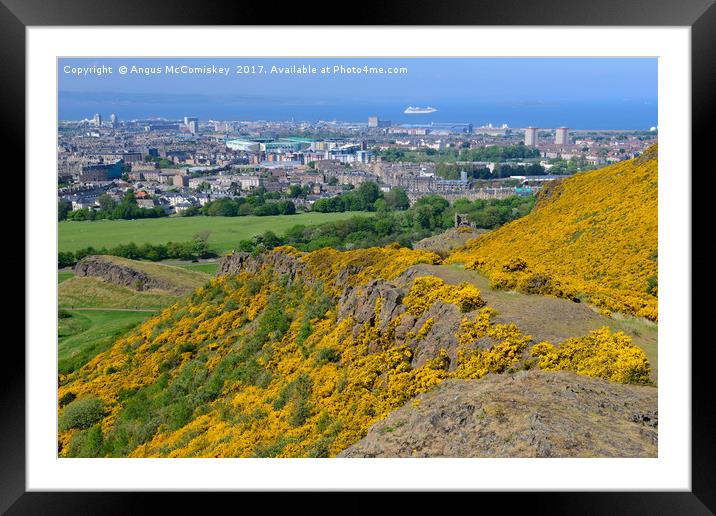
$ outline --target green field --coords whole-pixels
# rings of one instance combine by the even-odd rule
[[[183,264],[177,266],[191,271],[202,272],[214,276],[218,268],[218,263],[214,262],[207,262],[203,263],[199,263]]]
[[[60,317],[58,323],[58,373],[65,374],[74,371],[86,363],[99,353],[109,348],[114,340],[154,314],[146,312],[89,310],[85,311],[68,310],[64,312],[70,317]]]
[[[197,216],[193,217],[176,217],[152,219],[80,221],[63,221],[58,224],[58,243],[60,252],[73,251],[90,246],[97,248],[110,248],[119,244],[135,243],[139,245],[144,243],[161,244],[171,241],[178,242],[189,240],[202,231],[211,231],[208,240],[211,249],[216,252],[224,252],[235,248],[240,240],[249,239],[253,236],[270,230],[279,235],[295,224],[311,225],[346,219],[363,213],[359,212],[329,213],[310,212],[293,215],[266,216],[218,217]]]

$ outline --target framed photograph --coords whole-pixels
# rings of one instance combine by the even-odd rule
[[[350,27],[277,10],[269,26],[245,24],[244,20],[266,20],[265,6],[241,6],[241,21],[219,6],[68,1],[50,9],[39,2],[1,1],[3,106],[8,148],[25,148],[26,258],[26,336],[24,353],[14,348],[4,391],[2,510],[9,514],[82,512],[127,513],[159,492],[400,491],[528,492],[515,499],[554,512],[711,514],[716,505],[713,444],[714,420],[707,395],[708,346],[693,343],[692,273],[693,209],[692,169],[706,151],[716,70],[713,51],[716,10],[710,1],[584,4],[558,1],[545,5],[451,2],[432,13],[365,4]]]

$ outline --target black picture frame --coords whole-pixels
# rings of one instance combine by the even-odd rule
[[[432,5],[420,0],[405,0],[393,3],[368,1],[357,4],[352,16],[338,15],[338,5],[312,3],[303,11],[298,7],[269,9],[265,4],[216,1],[193,2],[186,0],[57,0],[0,0],[0,65],[2,141],[6,149],[25,149],[25,30],[27,26],[230,25],[291,25],[300,23],[339,25],[343,19],[359,25],[412,25],[661,26],[691,26],[692,116],[692,163],[708,163],[710,128],[715,113],[713,96],[716,91],[716,6],[712,0],[606,0],[592,3],[585,0],[549,0],[524,2],[447,0]],[[479,507],[487,509],[492,502],[513,509],[523,505],[533,514],[714,514],[716,510],[716,422],[710,396],[713,358],[708,355],[712,342],[692,339],[692,491],[688,492],[522,493],[481,493]],[[121,493],[25,492],[25,353],[16,343],[13,350],[6,346],[3,371],[0,411],[0,510],[11,514],[132,514],[149,508],[149,502],[160,497],[165,511],[191,512],[196,501],[206,510],[206,496],[212,496],[211,501],[232,501],[240,495],[243,503],[254,503],[257,495],[225,493],[196,493],[201,500],[189,499],[189,495],[174,493]],[[702,324],[710,307],[692,301],[692,322]],[[706,260],[697,258],[692,249],[692,271],[709,270]],[[403,511],[422,505],[422,495],[403,500]],[[358,500],[349,503],[353,511],[375,509],[370,505]],[[24,153],[17,152],[16,167],[24,167]],[[708,200],[693,197],[692,206],[700,206]],[[327,496],[321,500],[328,506],[334,502]],[[692,221],[700,220],[692,207]],[[457,500],[450,494],[450,506]],[[695,195],[707,195],[697,189]]]

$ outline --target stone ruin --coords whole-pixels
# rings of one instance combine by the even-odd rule
[[[469,222],[468,215],[469,214],[464,214],[456,213],[454,217],[454,222],[455,228],[466,227],[470,228],[473,225]]]

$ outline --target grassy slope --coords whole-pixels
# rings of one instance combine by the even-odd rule
[[[74,277],[74,273],[70,271],[60,271],[62,272],[58,272],[58,284],[59,284],[73,277]]]
[[[190,270],[175,266],[129,260],[117,257],[104,257],[110,261],[135,269],[176,285],[176,291],[170,292],[155,290],[139,292],[129,288],[108,283],[93,277],[78,277],[69,272],[58,273],[58,308],[92,308],[96,310],[70,310],[71,317],[58,319],[58,371],[64,375],[83,365],[97,354],[109,348],[115,339],[136,326],[136,324],[152,316],[147,310],[157,310],[170,305],[179,300],[179,291],[190,291],[205,284],[210,276],[202,271]]]
[[[72,310],[69,318],[60,318],[58,324],[58,373],[66,374],[80,367],[97,354],[109,348],[115,339],[151,316],[151,313],[122,311],[76,311]]]
[[[58,288],[58,307],[63,308],[81,307],[86,308],[139,309],[157,309],[171,305],[177,300],[178,296],[158,291],[138,292],[128,288],[110,284],[96,278],[88,277],[73,277],[60,284]]]
[[[204,285],[211,278],[207,274],[199,270],[190,270],[179,266],[143,261],[132,260],[114,256],[103,256],[102,258],[115,264],[125,266],[144,273],[151,277],[174,286],[172,290],[176,293],[184,293],[195,289]]]
[[[211,275],[215,275],[218,269],[218,263],[214,262],[208,262],[204,263],[195,263],[178,265],[178,266],[187,270],[194,271],[202,272]]]
[[[81,221],[61,221],[58,226],[59,238],[59,251],[73,251],[90,246],[97,248],[106,247],[133,242],[138,244],[149,243],[156,244],[189,240],[198,233],[207,230],[211,231],[208,241],[212,250],[222,252],[232,249],[242,240],[269,230],[279,234],[296,224],[310,225],[350,218],[359,213],[353,212],[344,213],[305,213],[293,215],[271,216],[259,217],[255,216],[233,217],[177,217],[156,219]]]
[[[609,310],[656,319],[656,298],[647,293],[649,281],[657,275],[657,151],[654,145],[642,157],[564,179],[547,188],[532,213],[468,243],[449,257],[448,261],[466,264],[470,268],[475,268],[506,284],[516,280],[519,288],[520,275],[527,276],[532,272],[545,274],[559,282],[566,291],[584,294],[587,299]],[[506,272],[504,267],[518,257],[528,264],[527,274]]]
[[[177,266],[131,260],[112,256],[103,256],[105,260],[137,270],[174,286],[171,291],[153,290],[139,292],[126,287],[108,283],[98,278],[73,276],[63,279],[58,287],[58,304],[59,308],[80,307],[123,309],[159,309],[173,304],[181,295],[189,293],[195,289],[202,286],[210,279],[210,275],[198,270],[190,270]]]

